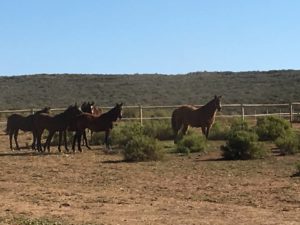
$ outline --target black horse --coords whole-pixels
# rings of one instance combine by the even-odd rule
[[[109,134],[113,127],[113,122],[117,121],[117,120],[122,118],[122,109],[123,103],[119,104],[115,104],[117,105],[109,111],[100,115],[101,116],[97,116],[87,113],[82,113],[82,114],[78,116],[72,121],[71,126],[76,132],[73,141],[72,149],[75,151],[75,145],[77,140],[77,142],[79,151],[82,151],[80,146],[81,142],[81,138],[83,134],[85,129],[87,128],[95,132],[99,132],[104,131],[105,133],[105,140],[106,148],[110,149],[109,140]]]
[[[41,110],[36,112],[33,114],[28,116],[24,116],[19,114],[13,114],[8,117],[7,122],[7,126],[5,131],[8,136],[9,134],[10,148],[13,151],[12,140],[13,135],[14,137],[16,148],[18,150],[20,149],[19,146],[17,139],[19,130],[22,130],[26,132],[28,131],[33,133],[33,141],[31,146],[33,150],[34,148],[35,150],[36,142],[36,136],[34,132],[33,131],[33,121],[35,116],[39,114],[44,113],[49,114],[50,110],[50,107],[46,107]]]
[[[42,134],[45,129],[49,131],[49,134],[47,138],[46,142],[44,146],[44,151],[47,147],[49,153],[50,149],[50,143],[52,138],[56,131],[59,131],[59,141],[58,148],[61,152],[60,147],[61,143],[62,135],[66,130],[69,126],[70,122],[78,115],[82,113],[82,111],[78,108],[76,104],[74,106],[70,106],[63,112],[54,116],[46,114],[39,114],[34,117],[34,132],[36,132],[37,140],[37,146],[39,151],[42,151],[41,138]],[[65,147],[67,151],[67,146],[66,135],[64,136],[65,140]]]

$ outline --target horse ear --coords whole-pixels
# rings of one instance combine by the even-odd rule
[[[221,95],[217,98],[221,99],[222,97],[222,95]]]
[[[214,98],[217,99],[217,95],[215,95]]]

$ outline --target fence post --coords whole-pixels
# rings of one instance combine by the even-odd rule
[[[140,119],[140,123],[142,127],[143,124],[143,114],[142,105],[139,105],[139,109]]]
[[[293,103],[290,103],[289,106],[290,120],[291,125],[293,121]]]
[[[33,116],[34,112],[34,108],[31,109],[31,113]]]
[[[243,122],[245,119],[245,110],[243,104],[241,104],[241,108],[242,120]]]

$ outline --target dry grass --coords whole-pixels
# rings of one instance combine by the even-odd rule
[[[167,160],[160,162],[124,163],[120,154],[110,155],[104,154],[99,146],[94,146],[92,150],[74,154],[58,154],[56,149],[52,147],[52,154],[40,155],[27,150],[19,152],[9,152],[7,136],[0,135],[0,193],[1,197],[0,206],[0,224],[28,224],[37,225],[39,220],[47,224],[78,224],[162,224],[166,225],[185,224],[300,224],[300,177],[290,177],[296,172],[295,163],[300,160],[300,155],[283,157],[272,154],[266,160],[242,161],[223,161],[220,157],[219,146],[224,142],[210,141],[210,152],[206,155],[192,154],[188,157],[175,154],[169,154]],[[20,141],[23,145],[29,139],[28,135],[21,135]],[[172,147],[169,142],[165,142],[165,147]]]

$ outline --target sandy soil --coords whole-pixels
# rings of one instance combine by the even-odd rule
[[[8,137],[0,133],[0,224],[17,224],[22,218],[32,220],[45,218],[65,224],[126,224],[130,225],[151,224],[178,225],[189,224],[300,224],[300,178],[291,176],[296,172],[295,163],[300,161],[300,155],[283,157],[274,155],[265,160],[243,161],[222,161],[218,150],[214,150],[207,155],[201,156],[197,154],[185,157],[170,153],[165,161],[161,162],[129,163],[123,162],[121,154],[104,154],[100,146],[94,146],[92,150],[74,154],[58,154],[54,146],[51,153],[42,155],[25,149],[18,151],[11,152],[8,147]],[[30,144],[31,139],[29,133],[20,137],[20,146]],[[211,148],[215,148],[221,143],[212,143]]]

